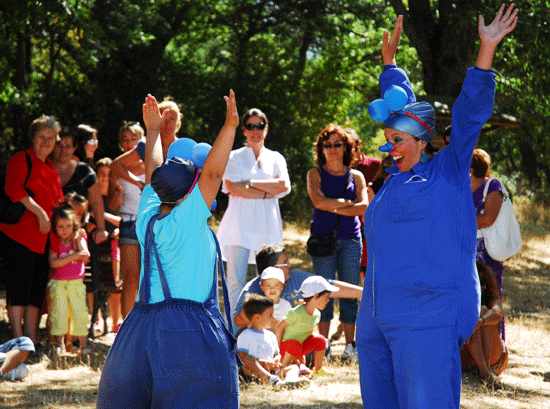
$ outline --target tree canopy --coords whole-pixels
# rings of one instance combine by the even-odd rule
[[[391,30],[397,14],[405,15],[405,27],[397,62],[407,70],[418,93],[457,97],[467,68],[473,64],[477,45],[477,15],[492,19],[499,5],[496,1],[466,0],[413,1],[349,0],[341,3],[329,0],[156,0],[68,0],[16,1],[0,0],[0,130],[1,162],[5,161],[12,151],[27,145],[26,131],[30,122],[41,114],[55,115],[64,125],[90,124],[99,130],[100,156],[118,156],[118,128],[123,120],[140,120],[143,99],[148,92],[162,99],[169,96],[177,102],[185,118],[179,136],[212,143],[223,122],[225,105],[222,96],[235,89],[240,114],[253,106],[264,110],[271,124],[266,146],[283,154],[288,162],[294,193],[283,200],[283,211],[288,215],[297,213],[296,208],[311,208],[305,189],[305,173],[314,164],[312,145],[321,129],[330,122],[357,129],[365,147],[376,155],[373,141],[380,126],[369,119],[366,108],[380,94],[377,79],[381,69],[380,47],[383,29]],[[549,51],[543,44],[548,32],[546,0],[516,2],[521,11],[517,29],[498,49],[493,68],[499,72],[496,108],[520,120],[521,128],[495,131],[481,137],[480,145],[492,155],[494,164],[501,173],[517,174],[523,189],[530,189],[545,197],[550,181],[550,168],[544,158],[548,158],[548,85],[545,79]],[[245,141],[239,131],[235,148]]]

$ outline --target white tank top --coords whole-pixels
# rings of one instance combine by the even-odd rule
[[[123,200],[122,204],[120,208],[120,213],[123,213],[133,215],[137,215],[140,200],[141,196],[141,191],[139,187],[134,184],[120,178],[119,180],[123,187]],[[142,182],[145,182],[145,174],[137,176]]]

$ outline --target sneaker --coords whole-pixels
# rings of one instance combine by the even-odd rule
[[[62,345],[57,345],[55,348],[55,355],[57,356],[61,356],[66,354],[66,348],[64,344],[60,344]]]
[[[27,376],[30,372],[30,371],[27,365],[23,363],[20,363],[20,364],[11,370],[7,372],[1,376],[0,380],[4,381],[7,380],[12,381],[12,382],[21,380]]]
[[[306,388],[310,386],[311,382],[309,379],[301,377],[297,377],[299,378],[289,378],[285,379],[284,387],[287,389]]]
[[[312,377],[325,376],[334,376],[334,373],[323,366],[323,367],[320,368],[312,373]]]
[[[341,357],[341,361],[346,361],[351,360],[349,361],[357,362],[358,360],[358,355],[355,343],[355,341],[353,341],[348,344],[347,344],[345,349]]]
[[[280,391],[283,387],[285,385],[285,381],[281,380],[283,379],[277,379],[273,384],[274,391]]]
[[[299,367],[299,375],[304,375],[308,376],[311,375],[312,371],[312,370],[305,365],[304,364],[300,364]]]

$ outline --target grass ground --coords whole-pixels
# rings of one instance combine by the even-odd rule
[[[507,319],[506,330],[508,347],[510,352],[508,368],[501,376],[505,389],[495,391],[482,386],[475,373],[463,373],[462,409],[495,408],[523,409],[550,408],[550,235],[548,225],[542,225],[540,213],[548,210],[526,207],[519,209],[524,245],[520,253],[506,262],[504,274],[504,303]],[[32,373],[20,383],[5,382],[0,383],[0,408],[94,408],[100,375],[101,362],[114,338],[112,333],[96,340],[93,345],[95,355],[90,362],[83,363],[67,361],[55,364],[44,360],[31,366]],[[315,379],[309,388],[278,392],[265,385],[252,384],[241,390],[241,408],[288,409],[292,408],[353,409],[362,408],[359,386],[359,374],[357,364],[328,363],[328,367],[335,372],[335,376]],[[285,228],[285,242],[291,261],[295,268],[311,271],[311,263],[305,251],[305,242],[308,236],[308,230],[288,224]],[[333,344],[334,355],[339,356],[344,350],[344,341],[340,340]],[[336,329],[336,319],[331,328]]]

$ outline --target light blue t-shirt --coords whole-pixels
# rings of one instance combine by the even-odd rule
[[[155,240],[160,259],[171,293],[172,298],[186,299],[203,303],[209,296],[213,283],[214,266],[216,258],[216,244],[207,222],[211,214],[204,200],[197,184],[193,190],[183,202],[172,210],[170,214],[164,218],[155,222],[154,226]],[[160,199],[149,183],[143,190],[139,206],[136,224],[136,232],[142,251],[141,260],[140,285],[143,278],[144,256],[143,252],[145,240],[146,229],[151,217],[159,213]],[[161,284],[154,252],[151,249],[151,290],[150,303],[164,301]]]

